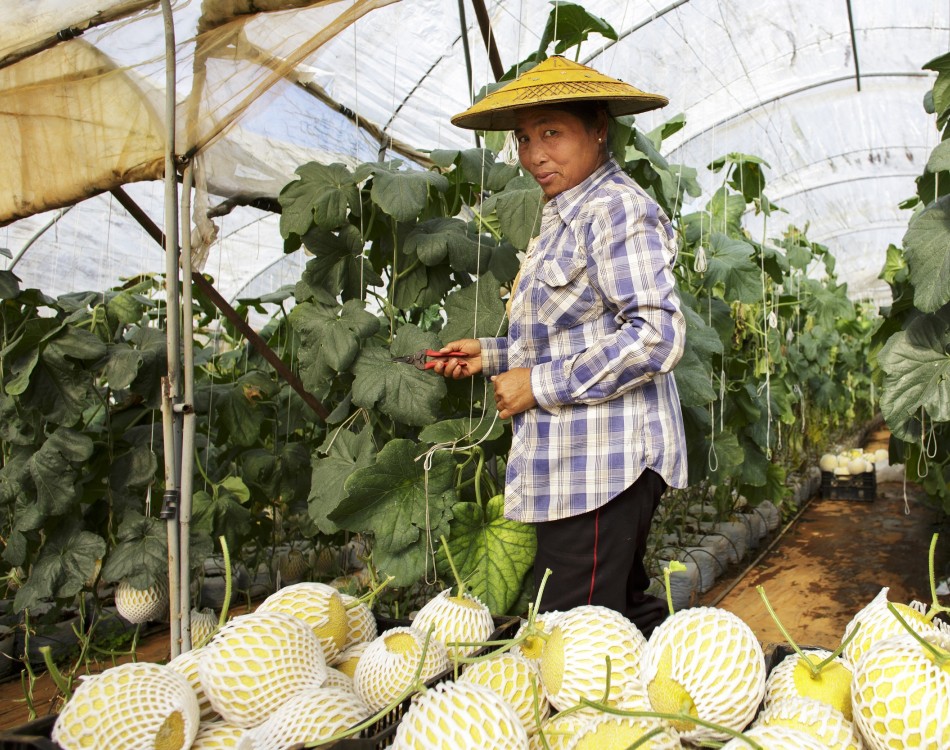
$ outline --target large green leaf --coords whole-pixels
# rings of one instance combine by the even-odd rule
[[[48,517],[74,512],[81,490],[79,483],[79,467],[93,455],[93,442],[87,435],[65,427],[61,427],[52,433],[29,460],[29,469],[35,492],[34,496],[21,498],[18,507],[16,527],[22,531],[40,528]]]
[[[440,304],[444,296],[456,283],[452,276],[451,269],[442,264],[432,267],[419,264],[392,284],[392,303],[395,307],[406,310],[418,307],[425,308],[435,304]]]
[[[107,381],[112,389],[121,390],[129,387],[138,375],[138,371],[144,360],[142,353],[134,349],[130,344],[122,342],[120,343],[111,343],[107,345],[108,357],[104,373]]]
[[[274,381],[265,373],[258,371],[251,371],[230,384],[218,385],[214,387],[211,413],[212,420],[218,431],[218,437],[223,441],[229,441],[239,446],[248,447],[252,445],[259,439],[264,422],[273,412],[272,398],[276,387]]]
[[[510,181],[502,192],[495,193],[485,200],[483,206],[485,216],[496,213],[502,231],[509,242],[519,250],[525,250],[530,239],[538,232],[540,226],[542,193],[536,181],[531,176],[520,176]]]
[[[708,266],[705,276],[705,285],[709,288],[721,283],[723,290],[723,296],[726,301],[737,301],[747,303],[752,303],[762,300],[762,284],[761,271],[752,260],[753,247],[742,240],[733,239],[722,233],[715,232],[711,235],[708,253]]]
[[[950,196],[944,196],[912,219],[904,236],[903,243],[912,282],[915,288],[914,301],[917,308],[924,312],[934,312],[950,301],[950,222]]]
[[[139,367],[137,376],[131,385],[131,391],[144,396],[146,405],[157,408],[161,403],[161,379],[167,375],[167,343],[164,331],[149,327],[135,328],[128,339],[142,355],[143,359]]]
[[[484,440],[494,440],[502,436],[504,429],[501,420],[493,419],[493,415],[489,414],[481,418],[472,418],[466,417],[444,420],[426,427],[419,433],[419,441],[432,444],[443,443],[452,443],[460,441],[475,443]]]
[[[597,33],[609,39],[617,40],[618,34],[607,21],[590,13],[580,5],[562,0],[554,0],[552,9],[545,27],[538,50],[543,53],[553,41],[557,42],[553,53],[559,55],[571,48],[579,45],[586,41],[591,33]]]
[[[379,329],[380,324],[378,318],[365,310],[360,300],[349,300],[339,309],[307,302],[296,305],[289,316],[291,324],[301,338],[301,345],[297,355],[304,373],[316,375],[313,379],[314,385],[320,386],[328,374],[328,368],[339,373],[348,370],[356,359],[363,341],[373,336]],[[309,385],[310,377],[305,377],[305,383]]]
[[[373,465],[376,457],[376,452],[372,429],[365,427],[361,432],[355,433],[342,429],[332,432],[321,449],[325,455],[312,461],[312,474],[310,495],[308,499],[309,516],[322,533],[331,534],[338,532],[339,527],[329,518],[329,514],[335,511],[345,497],[344,485],[347,478],[358,469]]]
[[[251,512],[247,505],[250,499],[250,491],[240,477],[231,476],[212,486],[212,492],[201,491],[194,493],[192,526],[194,530],[209,533],[215,538],[223,535],[230,549],[234,550],[239,549],[250,529]]]
[[[299,167],[295,172],[300,178],[289,183],[280,191],[279,198],[282,209],[280,220],[280,233],[287,240],[292,234],[302,238],[314,225],[325,230],[332,230],[344,225],[350,208],[359,209],[359,192],[354,177],[344,165],[336,163],[328,165],[312,162]]]
[[[418,445],[411,440],[398,439],[388,442],[379,453],[375,464],[355,470],[345,481],[346,496],[337,508],[329,514],[330,520],[351,531],[368,532],[374,534],[376,549],[384,556],[378,559],[382,573],[396,575],[395,585],[407,585],[416,581],[423,573],[426,550],[430,540],[448,534],[452,506],[457,500],[454,489],[455,461],[449,454],[442,452],[434,453],[431,468],[426,472],[423,460],[416,460],[420,453]],[[385,568],[385,555],[398,556],[410,553],[410,563],[405,561],[394,570]]]
[[[134,511],[126,511],[118,530],[118,543],[111,552],[103,565],[101,576],[104,581],[115,582],[126,580],[135,588],[146,589],[164,578],[167,579],[168,560],[167,553],[167,527],[165,522],[157,518],[145,517]]]
[[[945,307],[937,314],[922,316],[913,321],[906,330],[895,334],[887,342],[878,357],[878,363],[884,373],[884,392],[881,398],[881,408],[885,421],[896,436],[905,440],[912,438],[907,421],[918,416],[921,408],[925,410],[929,419],[939,422],[950,422],[950,307]]]
[[[85,581],[94,574],[97,562],[102,560],[106,552],[106,542],[95,533],[79,529],[73,523],[66,523],[50,533],[30,571],[29,578],[17,592],[13,608],[18,612],[36,605],[45,599],[72,599],[82,590]]]
[[[452,293],[446,298],[445,309],[447,321],[440,335],[441,339],[446,342],[463,338],[494,337],[504,335],[506,328],[504,324],[506,314],[505,306],[500,297],[500,282],[489,272],[481,276],[476,283]]]
[[[682,405],[699,406],[715,400],[717,394],[712,385],[713,356],[722,354],[723,348],[722,343],[715,329],[707,325],[700,315],[690,308],[684,305],[683,310],[686,320],[686,338],[684,352],[674,371],[676,383]]]
[[[707,228],[713,231],[736,234],[741,233],[741,219],[746,209],[746,200],[740,193],[732,193],[725,187],[721,187],[713,196],[706,206],[709,213]]]
[[[19,293],[19,279],[12,271],[4,270],[0,270],[0,299],[15,299]]]
[[[371,192],[372,199],[384,213],[401,222],[409,222],[417,218],[425,208],[428,198],[430,188],[444,193],[448,187],[448,179],[443,175],[436,172],[423,170],[395,171],[382,166],[362,165],[374,174]]]
[[[334,298],[341,294],[344,299],[361,299],[367,286],[378,286],[383,282],[363,253],[364,243],[360,230],[351,225],[346,225],[337,232],[331,232],[316,228],[303,235],[303,243],[314,256],[307,264],[297,287],[296,295],[298,302],[308,299],[315,289],[325,290]],[[300,293],[305,288],[307,293]]]
[[[537,546],[534,528],[527,524],[504,518],[504,496],[498,495],[489,500],[484,511],[478,503],[459,503],[454,508],[449,547],[460,576],[471,593],[476,596],[495,614],[506,614],[518,601],[525,576],[532,567]],[[442,577],[451,580],[451,571],[443,548],[437,557]]]
[[[476,238],[470,235],[464,222],[456,218],[439,217],[422,222],[416,225],[406,237],[403,247],[405,253],[417,256],[426,266],[435,266],[448,259],[455,270],[467,273],[474,273],[478,267],[486,270],[491,256],[491,248],[485,243],[479,243]]]
[[[389,417],[406,424],[423,426],[437,420],[439,403],[447,391],[443,378],[430,371],[421,371],[406,363],[392,361],[392,357],[405,356],[425,348],[440,349],[441,345],[434,334],[424,332],[412,325],[405,325],[398,330],[391,350],[378,346],[365,346],[354,367],[353,404],[368,409],[377,408]]]

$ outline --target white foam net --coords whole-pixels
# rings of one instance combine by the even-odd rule
[[[595,605],[583,605],[565,612],[558,618],[543,649],[541,663],[542,678],[550,701],[555,708],[563,710],[580,702],[582,698],[601,700],[607,683],[607,668],[606,657],[610,656],[610,700],[615,701],[628,681],[638,679],[641,658],[647,641],[634,624],[615,610]]]
[[[601,750],[605,748],[626,748],[656,729],[660,732],[652,737],[642,746],[653,750],[676,750],[683,746],[675,729],[659,719],[626,717],[604,714],[592,720],[580,728],[567,746],[567,750]]]
[[[185,750],[191,745],[199,726],[199,706],[193,690],[183,676],[165,666],[143,662],[119,665],[81,683],[56,720],[51,737],[64,750],[86,749],[135,750],[150,748],[157,750]]]
[[[188,681],[195,693],[199,704],[200,717],[203,722],[210,721],[218,716],[202,686],[198,670],[199,663],[203,649],[197,648],[183,653],[168,662],[166,666],[184,676]]]
[[[681,686],[692,700],[699,718],[739,731],[752,720],[764,695],[766,672],[764,657],[759,642],[747,624],[730,612],[717,608],[699,607],[678,612],[660,625],[653,634],[645,651],[642,678],[650,690],[654,679],[666,677]],[[681,731],[682,736],[689,741],[728,739],[728,734],[698,726],[690,731]],[[661,666],[665,661],[669,666],[669,675],[660,675]]]
[[[283,612],[299,618],[308,624],[319,638],[327,662],[331,663],[343,648],[346,641],[347,625],[347,616],[339,592],[331,586],[316,582],[300,582],[280,589],[269,596],[258,607],[258,612]]]
[[[907,633],[881,640],[870,648],[855,667],[852,691],[854,721],[869,747],[878,750],[885,748],[950,748],[950,672],[939,667],[928,651]],[[943,634],[929,634],[924,639],[947,653],[950,648],[950,636]]]
[[[223,627],[204,650],[199,663],[199,673],[202,684],[215,709],[228,721],[242,727],[252,727],[263,722],[277,707],[300,691],[323,684],[327,676],[325,659],[319,640],[306,623],[286,613],[260,611],[232,619]]]
[[[202,723],[190,750],[238,750],[247,731],[246,729],[222,722]]]
[[[420,696],[401,719],[392,748],[396,750],[439,748],[451,748],[455,750],[528,750],[528,736],[513,708],[492,690],[484,686],[465,682],[444,682]]]
[[[526,659],[514,653],[507,652],[496,654],[468,666],[459,678],[460,682],[470,682],[490,688],[512,706],[529,734],[535,734],[538,728],[535,705],[537,699],[538,715],[542,721],[550,714],[550,705],[545,694],[538,669]]]
[[[790,698],[771,705],[760,713],[755,722],[755,726],[784,726],[802,730],[824,743],[827,747],[842,750],[863,750],[863,743],[854,725],[839,712],[826,703],[806,698]]]
[[[443,642],[446,646],[450,660],[458,656],[466,656],[478,649],[478,645],[454,647],[452,643],[465,643],[476,644],[488,640],[494,630],[494,625],[490,610],[476,597],[465,594],[462,601],[450,596],[450,590],[444,590],[424,604],[413,620],[413,626],[425,632],[432,626],[434,636]]]

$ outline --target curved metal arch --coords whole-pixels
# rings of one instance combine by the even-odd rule
[[[771,200],[775,202],[805,193],[854,182],[860,182],[870,180],[876,180],[913,177],[919,176],[919,172],[890,172],[892,173],[881,174],[865,175],[813,184],[782,194],[778,194],[774,196],[769,196]]]
[[[682,148],[686,144],[704,135],[708,132],[763,107],[781,100],[790,97],[821,87],[851,81],[854,76],[846,75],[823,80],[790,90],[762,100],[737,112],[720,119],[685,138],[669,151],[670,155]],[[865,79],[874,78],[925,78],[932,77],[931,73],[916,71],[898,71],[892,72],[866,73],[861,76]]]

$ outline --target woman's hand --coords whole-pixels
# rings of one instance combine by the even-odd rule
[[[522,367],[513,369],[491,378],[494,385],[496,406],[501,419],[507,419],[516,414],[520,413],[538,405],[531,388],[530,369]]]
[[[481,352],[480,342],[476,339],[463,339],[450,342],[440,350],[440,352],[461,351],[466,353],[468,357],[463,359],[455,357],[437,361],[433,368],[435,372],[447,378],[459,379],[472,376],[482,371]]]

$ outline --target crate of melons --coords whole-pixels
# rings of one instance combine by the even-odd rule
[[[231,618],[206,644],[178,656],[165,665],[143,662],[123,664],[81,680],[59,715],[0,736],[0,750],[72,750],[82,748],[118,750],[225,750],[285,750],[317,744],[342,750],[373,750],[391,745],[399,721],[410,704],[409,692],[420,682],[430,687],[454,677],[456,657],[470,656],[484,649],[477,644],[513,636],[520,618],[494,618],[478,599],[467,594],[452,596],[447,589],[426,603],[412,620],[390,620],[375,616],[366,604],[325,584],[307,582],[281,588],[251,613]]]
[[[867,453],[858,449],[854,449],[836,454],[827,453],[822,456],[819,463],[821,471],[821,485],[820,492],[822,499],[839,499],[863,501],[873,501],[876,496],[876,482],[875,463],[883,458],[878,453]],[[887,458],[885,450],[883,460]]]

